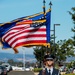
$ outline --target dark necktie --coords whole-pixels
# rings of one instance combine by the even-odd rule
[[[51,75],[51,70],[49,68],[49,75]]]

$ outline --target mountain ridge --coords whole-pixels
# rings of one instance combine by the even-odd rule
[[[25,57],[25,61],[33,62],[37,62],[36,61],[35,55],[31,54],[25,54],[25,56],[23,54],[19,54],[7,53],[0,52],[0,61],[6,62],[10,59],[14,59],[12,60],[19,62],[17,61],[21,61],[21,63],[24,59],[24,57]],[[66,63],[67,62],[69,62],[75,60],[75,57],[67,57]]]
[[[23,61],[24,58],[24,56],[26,61],[27,61],[35,62],[36,60],[34,55],[32,54],[25,54],[25,56],[23,54],[17,54],[9,53],[5,53],[1,52],[0,55],[0,61],[5,61],[3,62],[10,60],[8,59],[13,59],[15,61]],[[32,60],[33,61],[31,61],[31,60]]]

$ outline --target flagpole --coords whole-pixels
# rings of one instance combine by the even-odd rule
[[[50,43],[51,41],[51,9],[52,3],[51,0],[49,4],[50,6]],[[50,54],[51,52],[51,47],[50,48]],[[51,44],[49,45],[51,46]]]
[[[43,1],[43,11],[45,16],[46,11],[45,6],[46,1],[44,0]]]
[[[46,1],[44,0],[43,1],[43,6],[44,18],[47,18],[45,17],[46,15],[46,10],[45,5]],[[44,54],[48,54],[49,53],[48,48],[48,44],[46,48],[46,53]],[[50,37],[49,36],[49,38],[50,38]]]
[[[50,6],[50,10],[52,5],[52,4],[51,0],[49,4]]]

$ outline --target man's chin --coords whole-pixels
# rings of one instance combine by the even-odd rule
[[[50,65],[52,64],[48,65],[50,67],[53,65]]]

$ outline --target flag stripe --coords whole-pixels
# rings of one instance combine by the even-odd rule
[[[15,32],[19,31],[19,29],[22,30],[24,27],[26,27],[26,26],[30,27],[30,25],[29,24],[26,24],[26,25],[20,25],[20,26],[18,26],[17,25],[9,29],[9,31],[2,37],[2,39],[7,36],[9,36],[8,34],[11,34],[12,33],[13,34]],[[15,29],[16,27],[17,29]],[[18,29],[18,28],[20,28]],[[29,25],[29,26],[28,25]]]
[[[39,43],[37,42],[38,40],[42,42],[38,42],[41,43],[46,43],[47,38],[46,37],[46,25],[43,25],[39,27],[38,26],[36,27],[29,25],[31,24],[27,24],[17,25],[16,23],[16,26],[12,27],[3,37],[2,39],[6,41],[6,43],[7,41],[9,45],[13,48],[17,47],[18,45],[17,44],[21,43],[19,46],[22,44],[26,44],[28,41],[31,45],[31,41],[32,43],[36,43],[36,42]]]
[[[14,35],[20,34],[24,32],[33,32],[33,31],[36,31],[38,29],[38,31],[45,31],[46,28],[46,26],[43,26],[41,27],[39,29],[38,28],[30,28],[29,26],[28,28],[21,28],[21,29],[17,29],[18,30],[14,29],[14,27],[12,29],[10,29],[10,31],[9,30],[7,34],[5,34],[2,38],[2,39],[6,38],[7,36],[9,36],[9,35],[12,36]],[[16,26],[16,28],[19,28]],[[10,34],[13,34],[13,35],[10,35]],[[16,33],[17,31],[18,33]],[[14,33],[15,33],[15,34]]]
[[[9,40],[5,40],[8,41],[10,45],[12,43],[15,42],[17,40],[17,38],[20,38],[23,39],[24,37],[26,39],[35,37],[34,38],[39,38],[39,37],[42,37],[43,38],[43,37],[46,37],[46,35],[44,34],[41,35],[42,34],[38,35],[38,34],[36,34],[34,35],[34,34],[33,35],[24,36],[24,35],[17,36],[15,38],[12,38],[12,39],[11,38]],[[11,40],[10,40],[11,39]]]
[[[32,41],[34,40],[30,40],[25,42],[20,42],[15,45],[14,47],[16,48],[20,46],[32,45],[30,46],[35,45],[37,44],[38,45],[42,44],[40,45],[46,44],[46,40],[36,40]]]
[[[3,48],[10,48],[13,46],[11,45],[15,45],[12,47],[15,48],[19,46],[27,46],[31,45],[29,46],[33,45],[37,46],[38,45],[45,45],[43,46],[51,45],[47,43],[50,43],[50,18],[51,20],[50,16],[51,18],[50,11],[47,11],[45,15],[45,17],[43,13],[40,13],[29,16],[24,17],[20,18],[17,19],[10,22],[11,23],[6,23],[1,26],[0,29],[0,38],[1,36],[3,41],[4,40],[3,42],[2,40]],[[19,41],[20,40],[24,40],[24,39],[27,41],[22,41],[21,43],[21,41],[15,44],[15,42]],[[33,39],[36,38],[38,39]],[[30,20],[27,20],[28,19]],[[33,40],[30,40],[31,39]]]
[[[34,34],[46,34],[46,28],[45,27],[42,27],[38,29],[38,32],[36,32],[37,31],[37,28],[36,29],[30,28],[29,29],[23,29],[17,32],[13,33],[14,31],[13,30],[9,32],[6,35],[4,35],[2,39],[6,39],[6,42],[8,39],[13,38],[14,36],[17,36],[19,34],[20,36],[22,34],[24,35],[27,36],[28,34],[31,35],[33,32]],[[30,32],[31,34],[27,33]],[[43,32],[41,33],[41,32]],[[6,38],[6,37],[8,37]],[[35,32],[35,33],[34,32]],[[11,34],[11,35],[10,35]]]
[[[31,37],[29,36],[28,38],[26,38],[22,36],[22,37],[19,37],[19,38],[22,38],[20,40],[25,38],[25,42],[27,42],[28,39],[30,42],[31,40],[35,40],[36,41],[36,39],[34,39],[34,38],[37,38],[37,39],[40,38],[41,39],[42,38],[43,39],[43,38],[45,39],[46,35],[43,35],[43,36],[41,35],[39,36],[37,35],[37,36],[36,35]],[[15,40],[13,40],[13,41],[12,40],[8,42],[11,45],[14,44],[15,41],[19,40],[19,39],[16,38]],[[33,37],[35,37],[33,38]],[[12,41],[12,42],[11,41]]]
[[[42,44],[43,42],[46,43],[46,37],[45,38],[42,38],[42,37],[41,38],[34,37],[34,38],[27,38],[26,40],[24,37],[23,39],[18,38],[13,44],[10,44],[13,48],[16,46],[16,44],[18,44],[18,43],[24,43],[29,41],[32,41],[34,44],[36,40],[36,42],[39,40],[39,41],[43,41],[41,42]],[[9,41],[8,44],[9,44]],[[44,41],[45,41],[45,42]],[[40,43],[40,42],[39,42]]]

